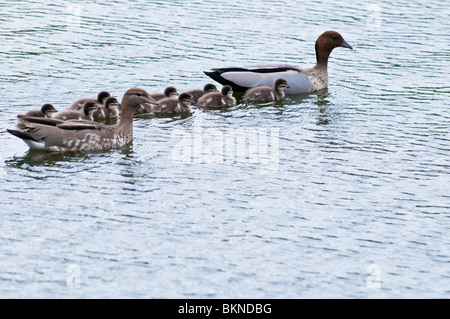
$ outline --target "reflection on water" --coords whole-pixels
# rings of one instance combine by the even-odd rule
[[[231,5],[222,1],[122,1],[86,3],[61,1],[4,1],[0,5],[1,74],[0,137],[0,210],[3,214],[0,229],[0,295],[7,297],[128,298],[419,298],[448,296],[450,251],[448,213],[450,206],[449,125],[449,52],[448,12],[442,1],[403,3],[383,1],[343,2],[319,1],[313,6],[293,1],[239,1]],[[24,143],[5,131],[16,126],[15,115],[51,102],[59,111],[79,97],[94,96],[105,89],[120,100],[126,89],[139,86],[154,94],[173,84],[179,92],[200,88],[212,81],[202,73],[210,68],[281,62],[307,69],[315,64],[314,42],[320,33],[332,29],[339,31],[355,50],[334,49],[329,60],[329,88],[318,93],[289,96],[276,103],[246,105],[238,94],[236,106],[221,110],[192,109],[191,113],[174,116],[147,114],[134,118],[134,142],[121,149],[89,154],[56,154],[29,150]],[[67,283],[79,282],[79,289]]]

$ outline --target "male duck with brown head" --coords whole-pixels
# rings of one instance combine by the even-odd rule
[[[251,88],[259,86],[271,86],[277,78],[283,78],[289,82],[289,88],[285,90],[286,94],[297,94],[313,92],[326,88],[328,85],[328,78],[327,65],[330,54],[334,48],[339,47],[352,48],[337,31],[327,31],[318,37],[315,46],[317,64],[313,68],[307,69],[300,69],[291,65],[283,64],[259,65],[247,68],[238,67],[230,68],[218,68],[214,69],[210,72],[203,72],[216,81],[224,85],[231,85],[236,92],[244,92]]]
[[[277,79],[272,87],[266,86],[260,86],[250,89],[244,94],[243,99],[244,101],[267,102],[273,102],[277,101],[281,99],[285,96],[284,90],[290,87],[285,79]]]
[[[51,119],[31,117],[24,117],[26,128],[22,130],[7,130],[12,134],[22,139],[31,148],[57,152],[74,151],[83,152],[102,151],[114,148],[119,148],[129,143],[133,140],[133,119],[135,110],[142,105],[152,103],[156,103],[144,89],[134,88],[127,91],[124,95],[122,101],[122,112],[119,123],[114,125],[107,125],[91,121],[66,121]]]

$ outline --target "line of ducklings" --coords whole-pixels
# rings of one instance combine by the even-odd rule
[[[158,103],[156,105],[150,104],[146,106],[142,106],[134,112],[136,114],[156,113],[173,114],[183,113],[190,110],[192,104],[200,108],[211,109],[218,109],[228,107],[236,106],[236,99],[233,95],[233,88],[229,85],[224,85],[220,92],[214,84],[208,83],[201,89],[191,90],[179,94],[176,88],[172,86],[167,87],[163,93],[154,93],[149,95]],[[120,116],[121,110],[121,105],[116,98],[111,96],[109,92],[103,91],[97,95],[97,98],[81,98],[73,101],[67,109],[63,111],[57,111],[52,104],[43,104],[40,110],[29,111],[24,114],[18,116],[19,122],[22,116],[44,117],[65,120],[105,120],[114,119]],[[254,87],[246,91],[242,98],[243,101],[251,103],[256,102],[275,102],[285,97],[284,90],[289,87],[285,79],[280,78],[275,81],[273,87],[265,86]]]

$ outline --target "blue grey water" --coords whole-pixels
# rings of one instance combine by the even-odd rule
[[[0,146],[0,298],[450,298],[450,110],[450,10],[447,1],[264,1],[91,1],[21,1],[3,0],[0,4]],[[5,131],[16,126],[16,115],[50,102],[62,110],[78,97],[93,96],[104,89],[120,99],[127,89],[140,86],[153,94],[172,84],[181,92],[212,82],[202,72],[211,68],[280,62],[308,68],[315,64],[314,40],[327,29],[339,31],[354,49],[336,48],[329,61],[329,88],[319,93],[288,97],[279,103],[259,106],[239,104],[227,110],[205,111],[194,108],[188,116],[143,116],[135,118],[133,143],[121,149],[91,154],[52,154],[28,151],[28,146]]]

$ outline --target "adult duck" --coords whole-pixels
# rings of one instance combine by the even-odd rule
[[[23,117],[26,128],[21,130],[8,130],[8,132],[22,139],[30,148],[57,152],[74,151],[83,152],[102,151],[114,148],[119,148],[131,142],[133,138],[133,119],[135,110],[142,105],[156,103],[144,89],[134,88],[128,90],[124,95],[122,101],[122,112],[119,123],[112,125],[107,125],[92,121],[66,121],[49,118]]]
[[[275,80],[279,78],[284,78],[289,84],[289,88],[285,90],[285,94],[297,94],[313,92],[326,88],[328,85],[328,78],[327,65],[330,54],[334,48],[339,47],[352,48],[337,31],[327,31],[318,37],[315,44],[316,58],[317,62],[315,66],[309,69],[300,69],[291,65],[283,64],[259,65],[247,68],[236,67],[234,68],[218,68],[214,69],[210,72],[203,72],[216,81],[224,85],[231,85],[236,92],[244,92],[251,88],[258,86],[272,86]]]

